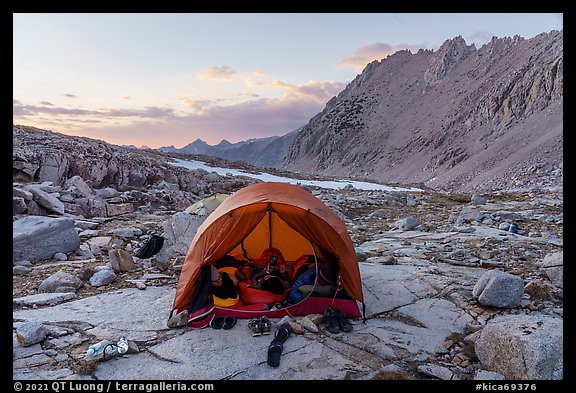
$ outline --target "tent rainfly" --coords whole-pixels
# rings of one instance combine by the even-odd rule
[[[361,317],[358,303],[364,302],[358,263],[354,247],[343,221],[319,199],[300,187],[284,183],[266,182],[247,186],[228,197],[211,213],[199,228],[190,246],[182,268],[168,326],[206,327],[215,316],[235,316],[241,318],[252,318],[264,315],[274,318],[286,315],[305,315],[324,312],[330,304],[349,317]]]

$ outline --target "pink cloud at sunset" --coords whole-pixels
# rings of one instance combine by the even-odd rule
[[[13,116],[15,123],[54,127],[65,133],[78,133],[119,144],[131,144],[135,137],[145,141],[149,147],[159,147],[167,144],[184,145],[197,138],[203,139],[210,143],[217,143],[224,138],[234,141],[238,141],[251,138],[285,134],[301,126],[322,109],[326,102],[344,88],[344,83],[332,81],[311,81],[300,85],[287,83],[282,81],[274,81],[266,87],[281,91],[281,96],[273,98],[261,98],[255,93],[243,93],[238,96],[246,101],[223,105],[227,99],[197,99],[185,97],[179,99],[179,103],[194,110],[194,113],[178,111],[169,106],[136,108],[103,108],[92,110],[82,108],[62,107],[43,105],[25,105],[17,100],[13,100]],[[89,129],[84,124],[91,124]]]
[[[236,73],[233,69],[226,65],[222,66],[213,66],[199,70],[196,77],[200,80],[205,80],[226,81],[230,81],[234,79]]]
[[[345,68],[350,68],[358,70],[362,70],[367,64],[375,60],[381,60],[398,51],[407,49],[413,52],[417,51],[421,48],[425,48],[425,44],[419,45],[406,45],[408,44],[391,45],[380,42],[371,42],[359,48],[355,51],[353,56],[343,59],[338,63],[338,67]]]

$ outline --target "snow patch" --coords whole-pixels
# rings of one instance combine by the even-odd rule
[[[419,192],[424,190],[417,188],[406,188],[390,186],[367,182],[347,180],[326,181],[306,180],[295,179],[273,175],[268,173],[261,173],[255,174],[235,169],[216,167],[212,167],[201,161],[191,160],[174,159],[169,165],[187,168],[192,170],[197,169],[202,169],[207,171],[216,173],[223,176],[243,176],[258,179],[267,182],[282,182],[297,185],[315,186],[328,189],[340,189],[352,187],[359,190],[397,191],[410,192]]]

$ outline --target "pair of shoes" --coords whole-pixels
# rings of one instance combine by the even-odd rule
[[[323,317],[323,319],[326,325],[326,327],[329,332],[334,334],[339,332],[340,331],[338,323],[338,317],[335,310],[330,306],[325,310]]]
[[[269,366],[274,367],[278,367],[280,363],[280,358],[283,351],[283,346],[284,342],[288,339],[292,332],[291,326],[286,322],[278,327],[278,329],[275,334],[275,337],[272,341],[268,349],[268,353],[267,362]]]
[[[250,320],[248,326],[251,331],[253,336],[270,335],[271,327],[271,323],[266,316],[260,316],[262,317]]]
[[[330,305],[326,310],[324,314],[324,322],[326,323],[326,327],[329,332],[334,334],[341,331],[345,332],[349,332],[353,330],[353,326],[343,313],[339,310],[333,309]]]
[[[210,321],[210,326],[215,329],[222,329],[227,330],[232,329],[235,325],[237,321],[237,318],[232,316],[223,317],[221,316],[216,316]]]

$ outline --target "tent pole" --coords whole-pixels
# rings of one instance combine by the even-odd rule
[[[268,211],[269,229],[269,248],[272,248],[272,218],[271,216],[272,210],[270,202],[268,205]]]

